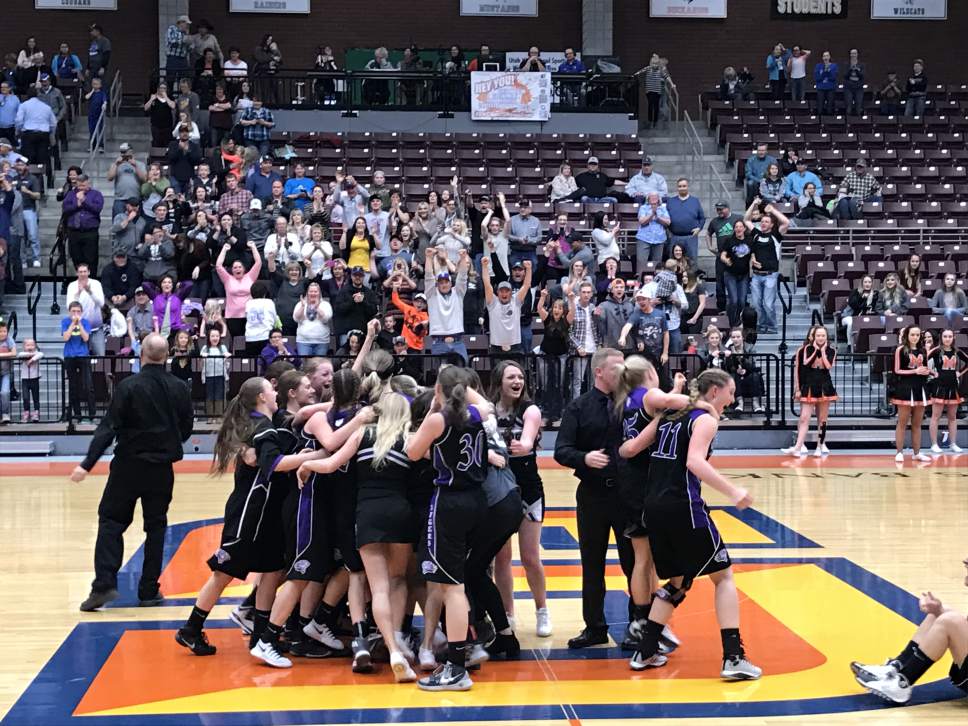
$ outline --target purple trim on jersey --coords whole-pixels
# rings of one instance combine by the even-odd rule
[[[305,483],[300,491],[298,503],[296,537],[296,560],[307,549],[312,540],[313,511],[314,485],[314,477]]]
[[[273,474],[279,465],[281,461],[284,457],[284,455],[280,454],[273,461],[268,471],[267,472],[263,472],[263,476],[267,479]]]
[[[436,554],[436,530],[435,521],[440,491],[438,487],[432,495],[428,511],[428,517],[426,534],[428,554],[435,564],[437,559]]]
[[[644,387],[637,387],[630,392],[625,402],[625,409],[640,409],[644,407],[644,399],[648,389]]]
[[[437,487],[452,485],[454,478],[454,474],[450,469],[440,449],[440,445],[445,441],[450,434],[449,428],[445,436],[432,444],[432,463],[437,475],[434,479],[434,483]]]
[[[705,503],[702,498],[700,480],[686,467],[686,489],[690,507],[692,525],[694,529],[705,527],[714,528]],[[689,414],[689,433],[691,439],[692,428],[696,420],[707,412],[701,409],[693,409]]]
[[[472,405],[468,405],[468,416],[470,421],[476,423],[482,423],[482,418],[480,413],[476,406]]]

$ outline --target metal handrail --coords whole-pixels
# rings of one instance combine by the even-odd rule
[[[98,120],[90,137],[88,158],[82,165],[85,170],[92,164],[95,156],[101,144],[102,137],[106,132],[106,121],[108,109],[108,103],[102,107]]]
[[[665,86],[667,93],[667,101],[669,105],[671,121],[676,123],[679,121],[680,103],[680,96],[677,88],[670,75],[665,78]]]
[[[111,117],[117,117],[121,105],[122,89],[122,82],[120,70],[116,71],[109,92],[109,107]]]

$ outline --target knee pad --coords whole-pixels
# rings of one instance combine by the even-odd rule
[[[675,609],[683,602],[686,596],[686,589],[678,588],[669,582],[655,592],[655,597],[670,603]]]

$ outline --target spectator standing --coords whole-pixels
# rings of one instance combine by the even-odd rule
[[[199,144],[190,140],[190,128],[186,125],[181,125],[178,130],[178,138],[169,144],[165,158],[169,165],[169,175],[171,186],[177,194],[188,195],[195,172],[195,166],[202,161],[202,151]]]
[[[609,296],[594,310],[595,322],[599,329],[599,335],[603,346],[613,348],[622,349],[626,347],[619,344],[619,340],[622,336],[622,331],[634,309],[632,301],[626,297],[626,288],[625,281],[621,278],[614,278],[609,286]]]
[[[175,253],[174,242],[164,227],[160,225],[149,229],[146,233],[143,240],[135,250],[135,255],[141,258],[143,279],[147,281],[158,282],[165,276],[174,276],[176,269],[174,261]]]
[[[877,92],[877,97],[880,102],[880,114],[885,115],[892,116],[897,114],[900,109],[900,103],[902,96],[902,91],[895,71],[888,72],[886,81]]]
[[[65,414],[82,421],[81,400],[82,391],[86,395],[89,420],[93,420],[96,414],[95,392],[92,375],[90,357],[92,353],[89,344],[91,333],[90,323],[83,317],[81,302],[74,301],[68,304],[68,314],[61,322],[61,331],[64,342],[63,358],[65,371],[68,381],[68,392],[69,406]]]
[[[82,317],[87,323],[87,335],[91,338],[85,337],[85,342],[89,348],[91,354],[101,356],[105,355],[105,332],[103,326],[102,308],[105,303],[105,296],[101,283],[90,276],[90,267],[83,262],[77,269],[77,279],[68,285],[65,301],[68,307],[73,303],[78,303],[81,307]]]
[[[108,102],[108,93],[103,87],[103,81],[99,77],[91,80],[91,90],[83,97],[88,103],[89,150],[97,149],[100,153],[104,153],[104,145],[105,129],[102,117]]]
[[[83,66],[80,60],[76,54],[71,53],[69,44],[62,42],[59,47],[59,53],[53,56],[51,60],[51,72],[54,77],[61,81],[75,81],[80,80],[84,73]]]
[[[66,138],[67,103],[62,92],[53,85],[51,75],[43,72],[39,77],[39,85],[37,92],[38,99],[50,106],[58,123],[57,138]],[[59,167],[60,159],[59,150],[55,142],[53,149],[54,151],[55,167]]]
[[[80,264],[86,264],[89,270],[97,266],[98,256],[100,215],[103,207],[103,197],[99,191],[92,189],[89,177],[83,173],[77,176],[77,185],[64,198],[63,211],[68,237],[68,251],[75,268]]]
[[[608,194],[608,189],[614,185],[613,180],[599,170],[599,159],[595,156],[590,156],[587,161],[587,169],[576,177],[576,182],[582,194],[581,202],[617,203],[617,198]]]
[[[782,43],[778,43],[774,47],[770,54],[766,57],[766,67],[771,93],[772,100],[780,100],[784,97],[785,93],[787,66],[788,61],[791,56],[790,51],[786,49]]]
[[[272,217],[264,212],[262,202],[256,198],[252,198],[249,203],[249,211],[241,216],[240,225],[248,241],[253,243],[260,249],[264,248],[265,243],[274,226],[274,221]]]
[[[264,108],[261,97],[253,94],[251,107],[244,110],[239,119],[239,124],[243,130],[243,138],[246,147],[256,147],[262,157],[267,156],[270,152],[270,131],[275,125],[274,117],[268,109]]]
[[[164,274],[155,286],[150,280],[145,280],[141,286],[146,292],[152,302],[155,330],[167,339],[173,331],[189,331],[189,326],[183,318],[182,311],[185,303],[192,288],[192,282],[188,280],[175,284],[172,274]]]
[[[214,33],[214,29],[209,21],[202,19],[196,26],[196,33],[190,36],[190,61],[196,62],[203,57],[206,51],[211,50],[214,56],[220,65],[224,60],[223,53],[218,40]]]
[[[403,320],[402,333],[407,345],[408,350],[417,353],[424,352],[424,340],[428,332],[429,316],[427,309],[427,297],[422,293],[417,293],[413,299],[413,304],[408,304],[401,299],[397,285],[395,286],[391,295],[391,303],[403,313]]]
[[[57,120],[50,106],[37,98],[37,89],[32,86],[26,92],[27,100],[20,105],[16,113],[16,127],[21,139],[20,151],[31,163],[44,165],[49,186],[53,186],[53,168],[50,157],[51,138],[56,138]]]
[[[526,198],[521,198],[518,203],[518,213],[511,216],[507,234],[510,247],[510,263],[531,261],[531,268],[537,268],[537,249],[542,237],[541,223],[532,213],[531,201]],[[503,199],[501,207],[504,209]]]
[[[647,195],[646,202],[639,207],[638,214],[639,229],[636,234],[636,260],[637,274],[641,275],[647,268],[645,263],[652,262],[657,264],[662,261],[671,223],[667,206],[662,203],[658,192],[652,192]]]
[[[101,282],[105,299],[115,307],[125,306],[134,299],[134,290],[140,286],[141,276],[134,264],[129,261],[126,251],[121,249],[113,252],[112,261],[105,266],[101,274]]]
[[[593,303],[594,285],[589,281],[583,281],[577,285],[577,292],[573,284],[567,284],[564,293],[568,300],[568,321],[570,325],[569,355],[573,357],[571,390],[572,398],[576,399],[581,395],[588,372],[589,362],[601,343],[599,331],[594,318],[595,307]]]
[[[796,44],[791,50],[791,54],[787,61],[787,76],[790,81],[790,90],[791,100],[796,103],[804,102],[805,98],[806,88],[807,62],[811,54],[810,50],[802,49],[800,45]]]
[[[789,227],[789,220],[772,205],[767,205],[759,224],[759,229],[754,228],[749,232],[750,264],[752,274],[751,283],[751,303],[757,314],[757,328],[760,333],[773,334],[777,332],[776,306],[777,288],[779,277],[780,253],[782,240]],[[751,210],[748,210],[745,220],[748,225],[752,223]]]
[[[844,97],[845,113],[849,116],[860,116],[864,114],[865,67],[859,60],[859,52],[856,48],[849,51],[849,63],[845,72],[844,81]]]
[[[173,113],[176,105],[174,100],[168,96],[168,85],[164,82],[159,82],[155,93],[151,95],[143,107],[149,119],[153,147],[167,148],[172,138]]]
[[[170,82],[176,82],[183,76],[189,73],[189,57],[192,44],[188,31],[191,24],[190,18],[186,15],[177,16],[176,22],[168,27],[165,36],[166,66],[166,79]]]
[[[389,213],[383,210],[383,200],[379,194],[370,194],[368,200],[369,210],[363,215],[370,234],[376,243],[376,257],[385,257],[390,255],[389,243],[390,233],[390,218]]]
[[[833,217],[841,219],[861,219],[863,204],[869,202],[880,202],[880,184],[873,176],[868,173],[867,162],[862,156],[855,162],[853,170],[847,173],[838,190],[838,196]]]
[[[37,207],[37,202],[41,199],[40,184],[30,173],[25,160],[21,158],[15,162],[14,167],[16,175],[16,188],[22,196],[23,208],[24,241],[28,252],[28,262],[31,267],[40,268],[40,246]]]
[[[232,104],[226,93],[225,86],[221,83],[216,83],[214,91],[214,96],[208,106],[209,116],[209,141],[207,145],[218,149],[224,139],[230,135],[234,124]]]
[[[111,41],[103,33],[103,28],[98,24],[92,24],[90,28],[90,42],[88,50],[87,75],[88,80],[94,77],[104,78],[107,74],[107,69],[109,65],[112,51]]]
[[[261,257],[254,243],[248,241],[247,248],[254,261],[250,269],[246,270],[241,259],[236,259],[231,263],[231,272],[224,267],[226,256],[233,247],[235,238],[233,234],[223,245],[216,262],[216,271],[225,289],[225,314],[226,324],[233,338],[243,336],[245,332],[245,305],[251,298],[251,290],[254,283],[258,278],[262,263]]]
[[[760,189],[760,183],[766,174],[768,168],[771,163],[776,163],[776,159],[768,153],[768,145],[760,142],[756,147],[755,153],[746,160],[744,173],[746,193],[746,205],[748,206],[759,193]]]
[[[433,249],[429,247],[426,253],[425,274],[425,292],[427,299],[429,326],[429,334],[431,338],[431,354],[436,355],[457,354],[466,363],[468,359],[467,349],[463,340],[464,330],[464,312],[463,307],[464,297],[467,291],[467,279],[470,262],[466,252],[461,255],[455,282],[448,271],[434,275],[432,260]]]
[[[127,200],[139,197],[141,186],[147,179],[147,170],[143,163],[135,159],[134,151],[129,143],[125,142],[119,146],[119,156],[109,167],[107,173],[107,181],[114,181],[114,200],[112,208],[112,218],[124,211]]]
[[[726,292],[724,273],[727,267],[722,257],[723,250],[728,240],[732,237],[736,224],[742,220],[741,216],[732,213],[728,202],[724,200],[715,203],[716,215],[710,220],[707,229],[707,249],[715,255],[716,289],[717,306],[721,310],[725,310],[727,297]]]
[[[333,326],[339,338],[339,344],[344,344],[350,330],[363,330],[367,328],[367,323],[377,315],[378,303],[376,295],[371,288],[365,285],[365,272],[363,267],[355,266],[350,269],[350,284],[341,288],[332,303],[333,311]]]
[[[817,115],[827,115],[835,112],[835,95],[839,70],[837,64],[831,61],[831,55],[829,51],[823,51],[821,58],[821,62],[816,65],[814,71],[814,79],[817,98],[816,111]]]
[[[298,354],[303,357],[322,356],[328,355],[330,344],[330,325],[333,315],[333,310],[329,301],[322,297],[321,289],[318,282],[310,282],[305,293],[295,307],[293,311],[293,318],[297,325],[296,338],[296,346]]]
[[[619,230],[620,224],[617,218],[610,218],[603,210],[599,210],[593,215],[591,236],[594,246],[594,256],[591,261],[595,264],[586,264],[592,270],[602,270],[606,259],[612,259],[620,260],[621,256],[621,251],[616,238]],[[573,255],[569,258],[569,262],[574,259]]]
[[[625,187],[625,193],[641,205],[646,199],[650,192],[657,192],[662,200],[668,196],[668,187],[666,179],[660,174],[653,171],[653,159],[648,156],[644,156],[641,163],[641,171],[630,178]]]
[[[271,288],[267,281],[257,280],[251,285],[250,299],[245,302],[245,357],[250,358],[259,357],[269,341],[271,333],[277,326],[279,320],[274,303],[270,296]]]
[[[700,201],[689,194],[689,181],[680,177],[677,181],[677,196],[670,198],[666,204],[669,215],[671,235],[666,245],[667,257],[671,255],[671,249],[676,244],[682,245],[693,266],[697,265],[698,257],[698,234],[705,225],[706,220]]]
[[[664,371],[670,352],[670,336],[666,314],[662,311],[655,309],[653,299],[647,291],[640,287],[635,296],[636,308],[631,314],[620,335],[618,342],[620,348],[626,348],[631,344],[632,349],[651,361],[658,371]]]
[[[302,211],[311,200],[313,189],[315,185],[315,181],[305,176],[305,165],[301,162],[297,162],[294,167],[294,175],[285,181],[284,193],[294,207]]]
[[[907,80],[905,91],[906,96],[905,117],[919,117],[924,115],[927,96],[928,81],[924,73],[924,62],[920,59],[916,59],[913,63],[913,71]]]
[[[486,257],[482,259],[482,281],[489,322],[490,349],[491,353],[522,352],[521,343],[522,339],[521,320],[522,308],[527,297],[530,293],[532,263],[528,260],[523,260],[524,272],[524,282],[515,294],[511,283],[505,280],[498,284],[496,294],[492,287],[488,270],[490,259]]]
[[[0,84],[0,136],[7,141],[7,146],[11,147],[11,141],[16,139],[16,121],[19,108],[21,104],[19,97],[14,92],[14,88],[9,81],[3,80]]]
[[[570,331],[564,300],[559,298],[552,301],[550,312],[546,306],[551,299],[547,288],[541,290],[537,306],[537,312],[543,323],[543,335],[540,346],[539,373],[541,377],[541,384],[538,389],[542,391],[540,406],[546,423],[551,422],[559,423],[565,394],[564,378],[568,354]]]
[[[145,221],[139,212],[140,200],[137,196],[121,200],[122,210],[112,218],[112,253],[123,250],[129,258],[144,237]]]
[[[218,200],[219,215],[230,214],[237,220],[250,209],[253,196],[250,191],[242,187],[237,176],[233,174],[228,174],[225,179],[225,191]]]
[[[644,70],[644,84],[648,107],[648,121],[653,129],[658,125],[661,102],[666,85],[669,81],[669,75],[659,56],[653,53],[649,64]]]
[[[564,50],[565,61],[558,66],[557,72],[560,74],[567,74],[574,75],[585,74],[587,70],[582,61],[578,59],[574,49],[569,47]],[[581,91],[582,84],[580,80],[562,80],[557,83],[564,101],[573,105],[578,103]]]
[[[277,181],[282,181],[282,176],[272,168],[272,160],[271,156],[265,155],[260,158],[258,168],[248,175],[245,181],[245,188],[251,192],[253,197],[262,201],[264,205],[272,198],[272,184]]]

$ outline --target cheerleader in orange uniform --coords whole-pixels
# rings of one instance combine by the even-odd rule
[[[809,331],[805,342],[796,353],[794,365],[794,396],[801,404],[801,411],[798,423],[797,443],[782,452],[796,457],[808,455],[805,440],[814,411],[816,412],[818,428],[818,443],[813,455],[819,457],[829,454],[829,450],[825,444],[829,408],[830,404],[839,398],[832,381],[831,372],[837,352],[829,343],[829,337],[826,328],[820,325],[815,325]]]
[[[913,454],[916,461],[931,461],[931,457],[920,452],[921,436],[921,428],[925,406],[929,403],[926,389],[930,372],[927,363],[927,355],[923,347],[921,330],[916,324],[902,330],[901,343],[894,354],[894,373],[896,377],[894,396],[890,401],[898,408],[898,420],[896,428],[896,462],[903,463],[903,448],[905,432],[910,421]]]
[[[952,329],[945,329],[940,336],[940,345],[932,349],[927,355],[929,368],[934,376],[932,396],[932,413],[929,425],[930,438],[932,443],[931,451],[935,454],[941,454],[942,450],[938,442],[938,428],[943,412],[947,415],[950,448],[952,453],[960,453],[964,450],[957,445],[957,407],[963,400],[960,394],[960,385],[962,377],[968,369],[968,356],[955,346],[955,335]]]

